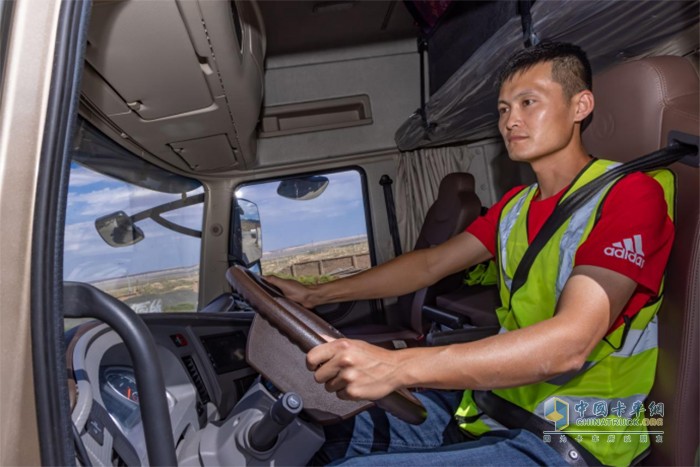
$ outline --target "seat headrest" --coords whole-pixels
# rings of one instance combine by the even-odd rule
[[[441,182],[439,188],[437,197],[425,219],[432,218],[432,221],[444,221],[456,215],[461,207],[461,203],[463,199],[463,194],[468,192],[473,194],[475,181],[473,175],[463,172],[459,172],[446,175]]]
[[[437,198],[427,212],[421,229],[413,249],[420,249],[440,244],[462,231],[480,214],[481,204],[474,190],[475,183],[473,175],[467,173],[460,172],[447,174],[440,183]]]
[[[583,133],[584,144],[592,155],[613,160],[626,161],[651,152],[667,145],[669,132],[673,130],[698,135],[698,114],[699,98],[698,72],[688,59],[675,56],[659,56],[632,61],[617,65],[595,76],[593,80],[593,91],[596,103],[591,124]]]
[[[462,172],[454,172],[456,173],[451,173],[445,176],[441,182],[439,187],[438,198],[442,198],[451,194],[467,191],[474,191],[474,177],[470,173]]]

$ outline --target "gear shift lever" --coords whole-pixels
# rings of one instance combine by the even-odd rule
[[[265,452],[273,447],[280,432],[290,424],[297,416],[303,408],[302,398],[294,392],[288,392],[274,403],[263,417],[250,428],[249,437],[249,445],[254,449],[260,452]]]

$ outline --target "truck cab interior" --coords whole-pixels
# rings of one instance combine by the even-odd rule
[[[412,249],[431,248],[460,232],[512,187],[535,180],[527,167],[509,160],[497,129],[495,76],[501,63],[515,50],[544,38],[576,43],[588,52],[594,71],[595,114],[582,137],[592,155],[624,162],[671,146],[695,148],[670,167],[677,177],[676,239],[665,279],[666,291],[659,317],[659,362],[651,399],[665,403],[663,433],[641,465],[689,465],[698,460],[700,237],[698,154],[700,85],[698,78],[700,6],[697,1],[382,1],[95,0],[56,3],[55,36],[41,159],[26,171],[36,173],[36,189],[25,205],[31,234],[25,282],[6,281],[27,297],[24,317],[16,315],[31,351],[11,402],[30,397],[31,427],[3,433],[7,463],[107,465],[306,465],[324,441],[322,426],[344,420],[375,404],[414,424],[423,421],[425,410],[407,390],[376,401],[342,401],[316,383],[304,364],[305,352],[323,341],[322,335],[354,337],[395,349],[476,339],[498,332],[495,288],[481,276],[470,282],[466,270],[408,296],[322,306],[310,311],[284,298],[259,276],[273,274],[313,283],[352,275]],[[2,22],[23,18],[28,2],[14,0]],[[39,452],[27,453],[26,432],[38,440]],[[13,261],[3,262],[3,274],[10,274]],[[14,59],[0,47],[0,61]],[[22,336],[6,336],[5,346]]]

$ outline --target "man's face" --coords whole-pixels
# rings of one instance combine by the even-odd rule
[[[539,159],[558,153],[572,144],[574,131],[578,131],[575,122],[575,107],[565,95],[560,84],[552,79],[551,72],[552,62],[544,62],[536,65],[524,72],[517,74],[503,84],[500,90],[498,107],[499,113],[499,129],[511,159],[517,161],[534,162]]]

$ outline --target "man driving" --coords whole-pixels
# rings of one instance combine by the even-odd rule
[[[573,44],[545,42],[514,54],[504,66],[500,78],[498,126],[511,160],[529,163],[538,181],[533,185],[515,187],[463,232],[435,248],[413,251],[357,275],[321,285],[304,286],[292,281],[269,277],[288,297],[309,308],[327,303],[400,296],[431,285],[442,278],[493,258],[497,266],[501,307],[496,311],[502,329],[497,335],[473,342],[390,351],[358,340],[338,339],[312,349],[307,356],[307,365],[317,380],[341,399],[376,400],[400,388],[428,388],[416,394],[428,410],[428,420],[419,426],[409,425],[376,408],[361,414],[350,422],[327,428],[327,441],[317,460],[360,465],[545,465],[579,462],[578,454],[607,465],[628,465],[648,451],[649,439],[637,434],[625,436],[625,431],[641,432],[634,423],[643,417],[645,399],[653,383],[657,357],[656,326],[664,272],[674,237],[671,200],[673,182],[666,170],[653,174],[635,173],[618,179],[594,195],[549,237],[529,269],[526,280],[514,287],[515,272],[530,244],[559,204],[616,164],[590,156],[581,141],[582,126],[595,107],[590,66],[584,52]],[[508,428],[487,414],[476,400],[474,391],[487,390],[521,414],[535,418],[579,443],[569,458],[554,446],[560,436],[545,437],[539,429],[512,423]],[[576,431],[599,432],[602,441],[576,435]],[[566,416],[567,426],[557,421]]]

